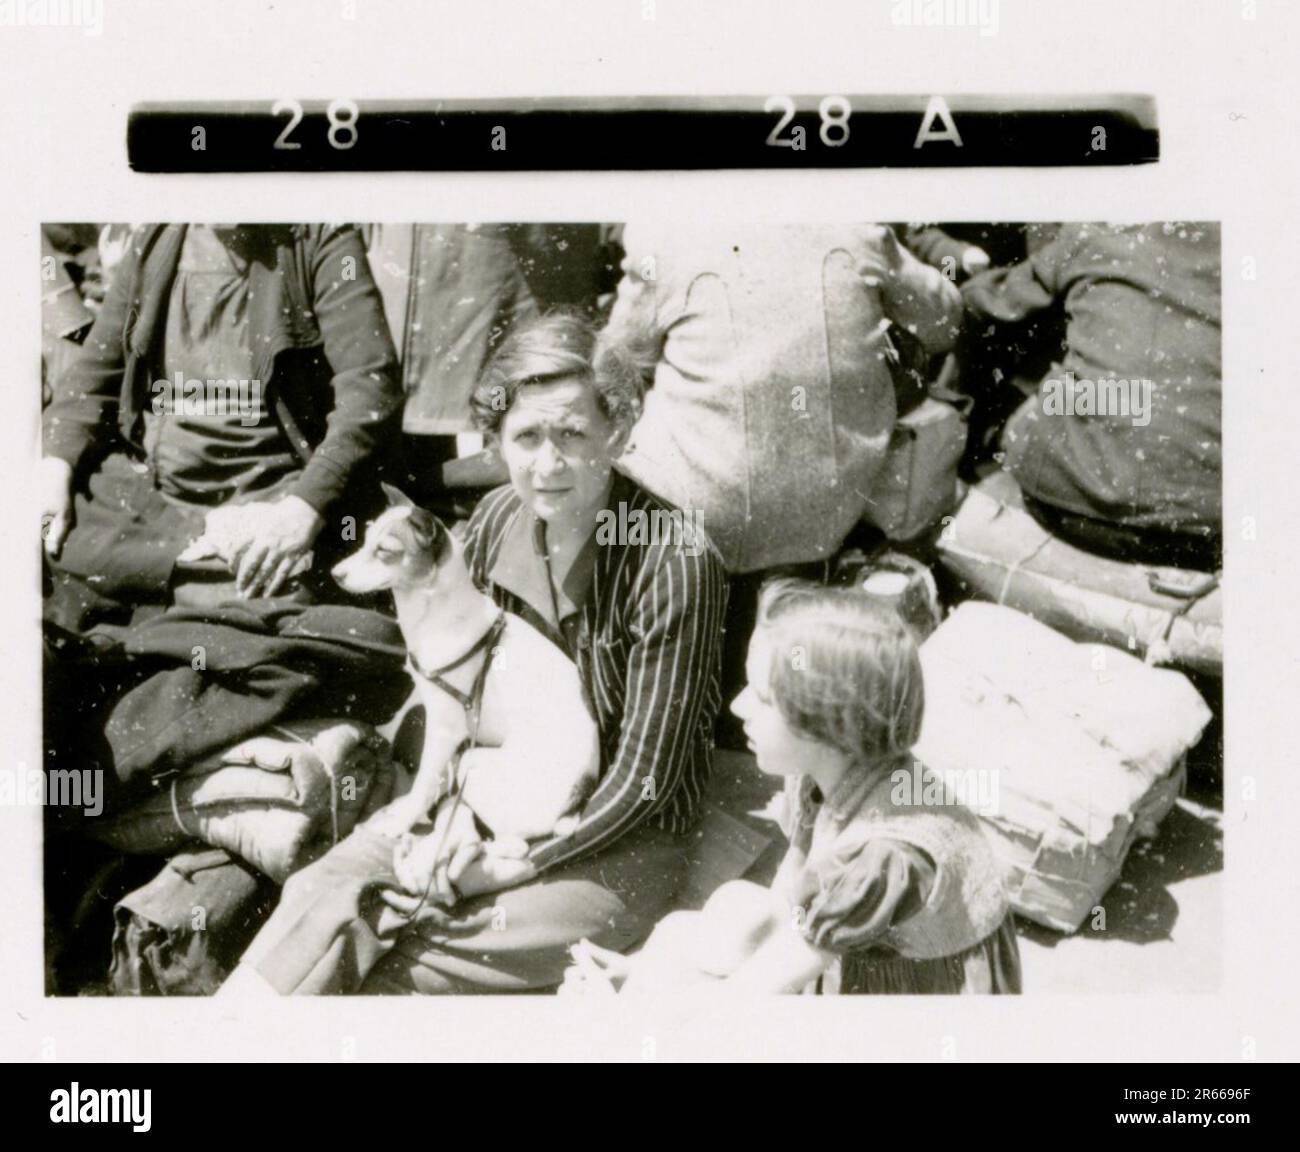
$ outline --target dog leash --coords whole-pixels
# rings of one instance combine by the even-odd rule
[[[483,696],[489,671],[506,623],[506,615],[502,609],[492,625],[470,649],[455,660],[431,672],[423,670],[413,656],[409,657],[412,669],[461,704],[466,713],[468,734],[453,753],[451,767],[452,805],[442,837],[434,857],[435,863],[442,855],[456,815],[462,802],[465,781],[459,780],[461,762],[465,754],[477,747]],[[465,664],[477,654],[486,650],[485,659],[467,695],[444,680],[444,675]],[[437,870],[436,863],[420,900],[410,917],[412,924],[429,900]]]

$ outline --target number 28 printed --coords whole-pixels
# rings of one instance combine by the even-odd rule
[[[357,143],[359,110],[354,100],[336,99],[329,104],[326,113],[329,125],[327,136],[329,145],[338,150],[348,150]],[[296,100],[281,99],[272,106],[272,116],[289,115],[289,120],[275,141],[273,147],[278,150],[296,150],[302,147],[301,143],[288,139],[304,117],[302,105]]]
[[[848,100],[842,96],[831,95],[823,98],[817,107],[820,120],[819,137],[822,144],[828,147],[839,147],[847,142],[850,134],[849,121],[852,109]],[[767,146],[786,147],[801,151],[804,147],[804,128],[796,126],[786,138],[781,135],[796,115],[795,102],[788,96],[771,96],[764,103],[764,112],[781,114],[766,140]]]

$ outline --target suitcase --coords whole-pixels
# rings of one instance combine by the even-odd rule
[[[226,849],[279,883],[350,833],[352,827],[388,800],[394,779],[389,746],[368,727],[349,721],[299,721],[276,726],[259,739],[241,742],[240,748],[257,744],[284,757],[283,770],[224,762],[220,755],[160,783],[153,793],[119,814],[92,822],[87,832],[102,843],[131,854],[165,855],[197,842]]]

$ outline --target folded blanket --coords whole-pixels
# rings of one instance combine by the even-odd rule
[[[156,781],[155,793],[121,814],[89,825],[86,831],[102,842],[132,854],[167,854],[196,841],[228,850],[279,882],[332,846],[359,821],[387,800],[393,784],[392,764],[387,744],[364,724],[326,720],[288,723],[200,762],[184,772]]]

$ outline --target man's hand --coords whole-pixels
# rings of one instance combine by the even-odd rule
[[[289,495],[274,503],[255,503],[241,506],[240,513],[248,517],[249,531],[227,560],[236,574],[236,592],[246,598],[275,595],[287,578],[295,564],[310,550],[324,523],[322,518],[310,504],[295,495]]]
[[[64,542],[74,523],[73,484],[72,467],[65,461],[56,457],[44,457],[38,467],[38,497],[40,501],[43,543],[46,553],[52,558],[57,558]]]

